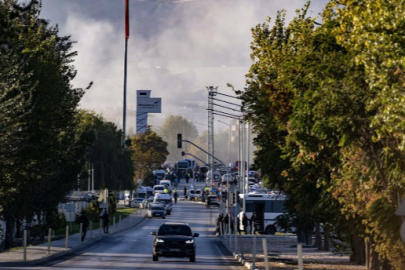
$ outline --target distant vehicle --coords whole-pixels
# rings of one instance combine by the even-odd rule
[[[154,193],[155,195],[159,193],[164,193],[165,186],[163,185],[155,185],[153,188]]]
[[[196,258],[196,246],[194,238],[200,235],[197,233],[192,234],[191,228],[189,227],[187,223],[168,223],[164,222],[159,228],[157,232],[151,232],[151,235],[155,235],[153,242],[153,261],[158,261],[159,257],[170,257],[185,258],[189,258],[190,262],[195,262]]]
[[[169,180],[160,180],[159,185],[166,185],[169,192],[170,193],[172,193],[172,188],[171,181]]]
[[[188,163],[188,169],[192,169],[193,170],[197,168],[197,165],[195,160],[193,159],[185,159]]]
[[[150,186],[146,187],[143,186],[139,188],[135,191],[135,196],[139,198],[146,198],[150,196],[153,196],[153,188],[149,187]]]
[[[148,212],[148,217],[151,218],[156,217],[160,217],[164,219],[166,218],[166,211],[164,207],[160,204],[151,204],[149,209]]]
[[[155,170],[154,172],[153,170],[153,175],[159,180],[161,179],[165,179],[166,171],[164,170]]]
[[[177,164],[177,170],[187,170],[189,167],[189,162],[186,160],[180,160],[182,161],[178,161]]]
[[[145,198],[134,198],[131,202],[131,207],[134,208],[139,208],[140,206],[140,205],[144,199]]]
[[[246,214],[249,219],[254,211],[256,214],[256,219],[255,230],[259,232],[264,232],[267,234],[273,235],[277,232],[277,228],[274,224],[276,217],[287,211],[284,208],[284,203],[287,197],[283,195],[261,194],[239,194],[239,202],[242,208],[242,212]],[[240,224],[240,226],[242,230],[244,225]]]
[[[168,194],[164,194],[160,193],[162,194],[155,194],[155,196],[153,202],[153,203],[162,202],[167,206],[167,215],[171,215],[172,209],[172,205],[173,205],[171,196]]]
[[[218,207],[220,206],[218,201],[218,197],[215,195],[210,195],[207,197],[206,204],[207,208],[210,208],[211,205],[214,205]]]
[[[195,198],[199,198],[202,194],[202,190],[200,189],[193,190],[191,189],[189,190],[188,191],[188,198],[191,200],[195,200]]]
[[[215,182],[220,182],[221,180],[221,176],[219,172],[215,171],[214,172],[212,181]],[[210,179],[212,172],[211,170],[207,172],[207,182]]]
[[[228,183],[233,181],[234,177],[230,174],[224,174],[222,177],[222,183]]]

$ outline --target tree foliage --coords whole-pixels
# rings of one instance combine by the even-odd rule
[[[157,134],[162,137],[162,139],[168,143],[167,149],[169,153],[167,161],[173,164],[178,161],[182,159],[181,152],[182,150],[177,148],[177,134],[181,133],[184,140],[194,141],[198,137],[198,133],[197,129],[194,124],[189,121],[183,117],[179,115],[175,116],[171,114],[165,121],[161,127],[157,130]],[[183,143],[183,148],[186,152],[190,150],[192,146],[187,143]]]
[[[403,107],[404,86],[403,81],[403,24],[398,12],[405,8],[405,4],[399,1],[340,1],[340,6],[333,1],[325,7],[321,15],[323,24],[315,28],[315,18],[307,17],[308,3],[289,24],[285,23],[285,11],[279,11],[273,27],[269,26],[270,20],[252,29],[253,38],[251,56],[253,61],[247,80],[245,91],[238,91],[247,119],[253,123],[257,137],[255,141],[257,147],[255,165],[260,168],[268,186],[280,188],[289,195],[289,210],[293,215],[302,214],[333,228],[337,233],[345,228],[352,236],[353,259],[361,263],[364,246],[358,245],[363,237],[371,243],[373,250],[373,268],[390,264],[397,269],[403,269],[405,264],[403,257],[404,247],[399,238],[400,218],[395,216],[394,212],[404,196]]]

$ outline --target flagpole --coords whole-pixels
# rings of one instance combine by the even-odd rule
[[[125,145],[126,133],[126,105],[127,87],[127,54],[128,40],[129,39],[125,38],[125,51],[124,70],[124,81],[123,106],[123,145]]]
[[[126,108],[127,88],[127,51],[128,47],[129,29],[129,0],[125,0],[125,46],[124,67],[124,79],[123,108],[123,136],[122,141],[123,139],[122,145],[125,146],[126,134]]]

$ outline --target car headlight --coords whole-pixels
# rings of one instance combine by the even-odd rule
[[[157,239],[157,242],[162,243],[165,241],[162,239]]]
[[[192,238],[191,240],[187,240],[186,243],[186,244],[190,244],[194,243],[194,241]]]

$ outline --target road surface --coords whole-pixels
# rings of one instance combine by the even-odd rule
[[[146,269],[150,270],[155,269],[226,269],[240,270],[244,269],[223,247],[215,236],[214,233],[213,221],[218,214],[218,209],[207,209],[203,204],[187,201],[179,201],[173,208],[172,214],[165,219],[149,219],[147,218],[136,227],[126,231],[105,238],[100,241],[95,243],[79,253],[36,267],[26,267],[2,268],[3,269],[33,269],[62,270],[73,269],[77,270],[102,269]],[[152,245],[153,237],[149,234],[156,230],[162,222],[187,222],[191,227],[193,232],[199,233],[200,237],[196,238],[197,250],[196,263],[191,263],[188,258],[159,258],[158,262],[152,262]],[[179,192],[182,198],[183,193],[184,181],[179,184]],[[202,187],[199,182],[196,187]],[[186,186],[189,188],[192,182]]]

